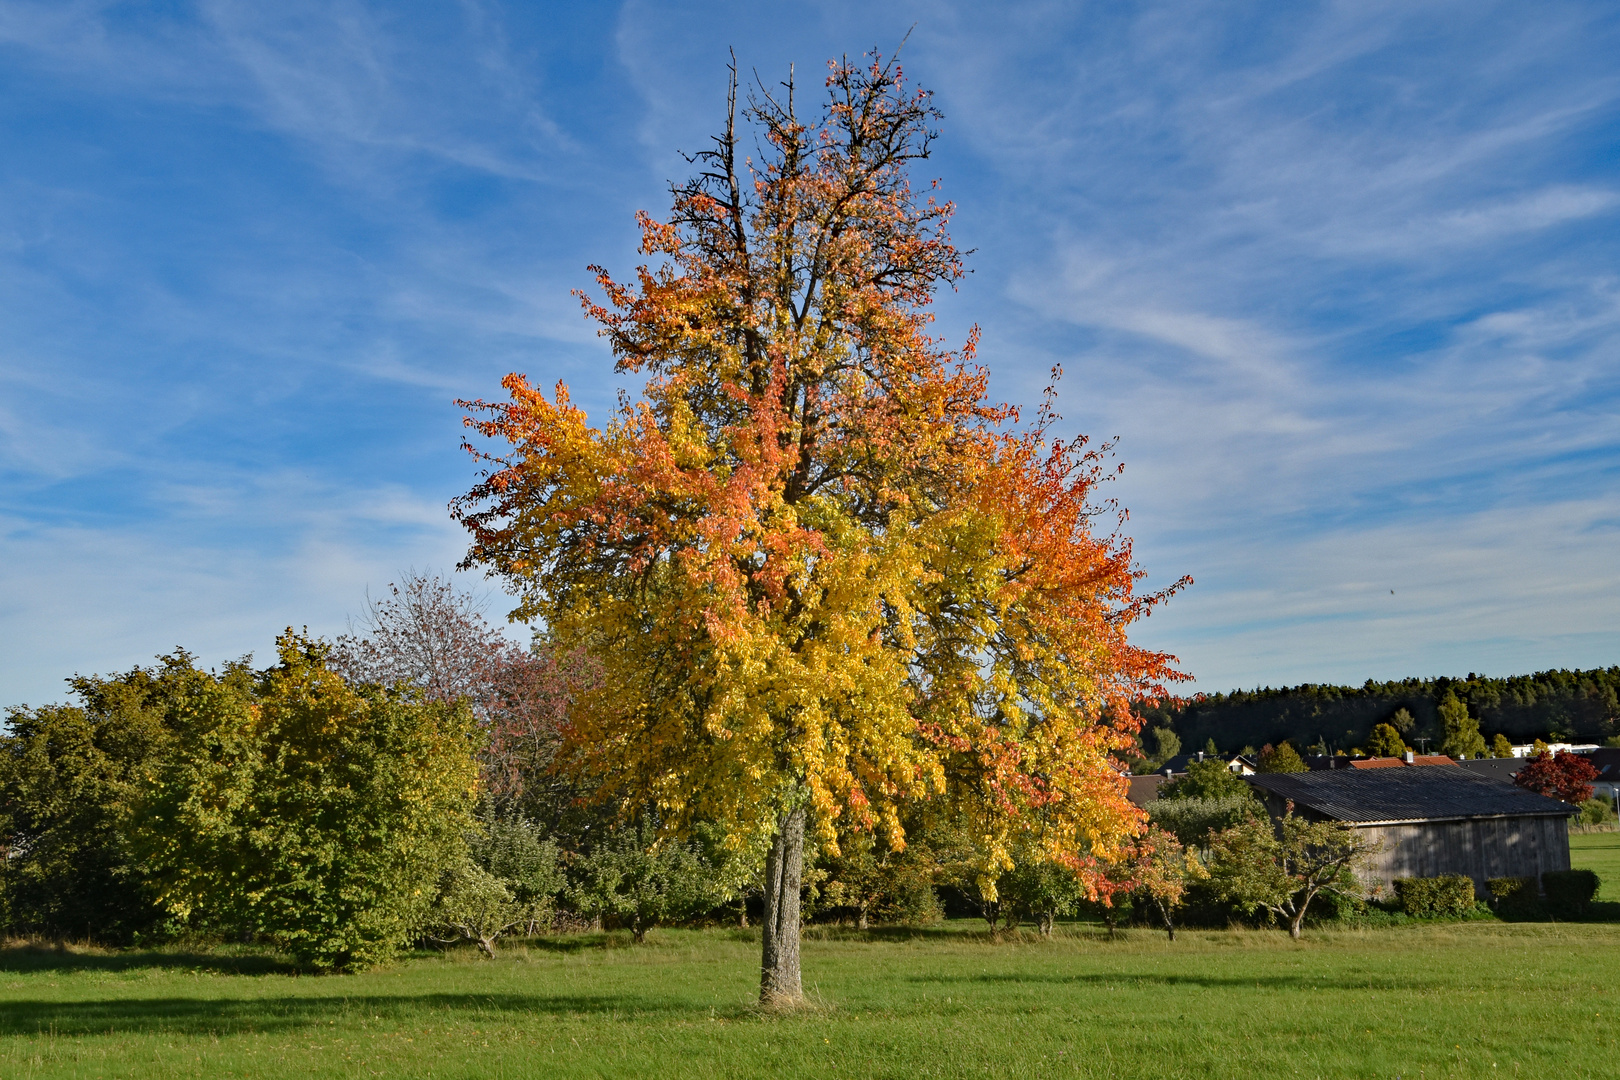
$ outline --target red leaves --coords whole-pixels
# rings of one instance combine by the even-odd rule
[[[1586,757],[1563,751],[1553,754],[1543,751],[1533,757],[1514,777],[1514,783],[1529,790],[1573,804],[1579,804],[1591,798],[1593,793],[1592,781],[1598,779],[1599,773]]]
[[[561,641],[599,657],[613,686],[578,707],[569,739],[616,790],[633,789],[676,818],[698,807],[726,821],[773,814],[773,800],[808,798],[826,829],[841,815],[860,828],[882,820],[898,835],[897,799],[928,796],[975,802],[987,821],[985,866],[1002,864],[1019,829],[1046,829],[1046,848],[1109,858],[1141,822],[1111,761],[1137,726],[1129,705],[1181,677],[1170,656],[1130,645],[1127,627],[1181,585],[1140,597],[1128,539],[1092,533],[1110,448],[1051,439],[1052,393],[1031,430],[1016,431],[1017,409],[986,400],[988,373],[975,363],[978,331],[955,353],[927,334],[933,289],[961,280],[961,258],[946,232],[952,205],[913,195],[908,169],[928,154],[936,115],[926,94],[908,92],[893,62],[835,65],[824,112],[808,124],[762,91],[744,113],[763,131],[766,162],[739,159],[734,115],[691,181],[676,187],[668,221],[638,215],[646,264],[626,283],[593,266],[601,299],[580,298],[624,370],[646,373],[643,399],[623,402],[601,429],[589,428],[561,385],[549,402],[517,374],[506,379],[509,403],[470,403],[469,427],[508,448],[482,458],[490,472],[452,508],[474,538],[468,561],[505,576],[522,598],[519,617],[543,619]]]

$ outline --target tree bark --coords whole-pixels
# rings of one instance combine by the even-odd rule
[[[800,926],[805,810],[799,806],[780,818],[778,832],[766,861],[765,874],[760,1001],[766,1005],[796,1005],[803,1000],[800,959]]]

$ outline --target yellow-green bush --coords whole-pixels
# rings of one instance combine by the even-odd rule
[[[1405,914],[1418,917],[1459,916],[1471,912],[1475,906],[1473,880],[1465,875],[1442,875],[1437,877],[1396,879],[1394,886]]]

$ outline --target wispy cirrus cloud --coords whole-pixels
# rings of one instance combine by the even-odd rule
[[[1596,2],[1310,4],[1251,10],[1188,0],[1119,5],[822,2],[789,9],[727,2],[603,6],[213,0],[160,10],[116,4],[3,0],[0,15],[0,519],[0,626],[26,628],[27,651],[0,659],[0,700],[42,700],[65,670],[128,664],[179,640],[217,656],[264,647],[279,624],[332,628],[399,567],[451,564],[461,544],[442,507],[471,478],[451,397],[492,396],[506,370],[567,381],[597,415],[618,389],[606,352],[568,294],[595,261],[622,273],[637,262],[632,210],[654,210],[721,120],[728,46],[769,85],[795,66],[801,102],[814,101],[826,58],[908,40],[905,65],[948,114],[925,176],[943,176],[975,274],[938,304],[940,333],[957,342],[978,321],[998,395],[1030,403],[1057,362],[1070,427],[1122,440],[1122,496],[1151,585],[1191,571],[1200,583],[1142,626],[1143,641],[1180,652],[1201,686],[1617,662],[1615,524],[1620,514],[1620,189],[1612,170],[1620,116],[1620,15]]]

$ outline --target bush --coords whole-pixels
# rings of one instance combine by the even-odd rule
[[[1394,886],[1403,911],[1412,917],[1453,917],[1468,914],[1475,906],[1473,880],[1465,875],[1442,875],[1430,878],[1407,878],[1395,880]]]
[[[1545,891],[1548,905],[1556,911],[1567,913],[1579,913],[1584,911],[1595,897],[1600,885],[1600,880],[1597,874],[1591,870],[1579,869],[1564,871],[1550,871],[1542,874],[1542,885]]]
[[[1528,876],[1489,878],[1486,883],[1493,909],[1503,916],[1521,916],[1540,913],[1540,892],[1536,878]]]
[[[1533,899],[1539,895],[1534,876],[1492,878],[1487,880],[1487,889],[1494,901],[1503,902]]]
[[[1613,821],[1615,817],[1614,813],[1607,801],[1600,798],[1589,798],[1580,804],[1581,813],[1578,820],[1580,825],[1589,826],[1601,825]]]
[[[216,925],[264,935],[316,970],[354,969],[387,960],[426,926],[441,877],[463,858],[477,776],[473,755],[478,727],[468,708],[420,701],[413,692],[350,687],[326,667],[326,647],[289,631],[277,640],[282,662],[250,688],[195,672],[172,707],[185,737],[182,750],[167,760],[136,811],[132,846],[145,857],[147,879],[172,916],[191,925]]]

